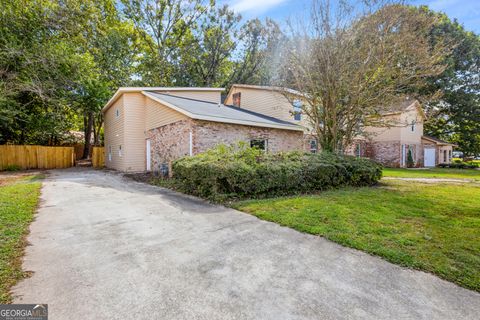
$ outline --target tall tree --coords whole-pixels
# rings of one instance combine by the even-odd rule
[[[0,119],[0,143],[26,143],[49,144],[57,143],[71,126],[74,120],[74,110],[71,109],[67,99],[68,93],[76,88],[76,80],[79,76],[87,71],[90,64],[90,59],[71,42],[71,35],[76,33],[71,21],[63,19],[61,14],[63,10],[58,3],[46,0],[37,1],[0,1]]]
[[[428,92],[440,90],[443,94],[437,101],[428,104],[427,114],[429,118],[425,126],[425,131],[430,134],[458,144],[459,148],[467,155],[480,154],[480,36],[466,30],[456,21],[452,21],[444,14],[436,13],[427,9],[426,7],[421,7],[422,12],[439,20],[430,34],[431,39],[434,43],[438,39],[446,39],[457,44],[448,58],[446,70],[438,76],[431,79],[430,84],[425,90]]]
[[[181,59],[179,64],[178,73],[176,77],[182,85],[193,86],[220,86],[224,85],[225,81],[231,74],[233,65],[231,58],[237,46],[237,30],[241,17],[233,12],[226,5],[219,8],[213,7],[203,16],[199,19],[198,28],[192,31],[192,39],[189,45],[181,49]]]
[[[176,81],[174,77],[178,63],[180,50],[190,43],[191,39],[191,29],[195,27],[197,20],[207,12],[209,8],[214,6],[214,1],[192,0],[122,0],[125,15],[134,25],[145,46],[142,58],[138,65],[138,76],[144,85],[161,86],[167,86],[176,85]]]
[[[280,66],[282,59],[282,52],[281,48],[285,43],[285,37],[277,23],[270,19],[266,19],[264,24],[258,19],[254,19],[246,22],[242,27],[238,36],[239,47],[237,56],[234,60],[234,68],[231,75],[225,84],[227,87],[234,83],[269,85],[278,77],[277,70]]]
[[[283,80],[280,85],[297,89],[304,94],[305,104],[302,111],[309,120],[323,150],[338,152],[351,143],[356,135],[362,133],[362,128],[368,125],[389,125],[382,121],[383,117],[377,116],[399,95],[408,93],[414,88],[418,90],[424,86],[428,78],[442,73],[445,69],[444,59],[449,50],[448,46],[443,42],[431,43],[428,34],[436,21],[410,7],[398,5],[381,6],[375,10],[360,13],[351,11],[352,6],[337,5],[334,10],[328,0],[314,2],[310,23],[300,28],[293,28],[286,54]]]

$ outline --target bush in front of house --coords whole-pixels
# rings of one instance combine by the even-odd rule
[[[173,162],[173,174],[176,188],[183,192],[215,200],[231,198],[260,197],[276,195],[286,195],[301,192],[309,192],[344,186],[362,186],[375,184],[381,177],[382,167],[377,163],[367,159],[336,155],[328,153],[313,154],[298,152],[290,152],[275,154],[269,154],[255,148],[250,148],[245,144],[241,143],[234,146],[221,145],[204,153],[191,157],[186,157]]]
[[[480,167],[480,165],[477,163],[473,161],[469,161],[465,162],[464,161],[455,159],[450,163],[442,163],[438,165],[439,167],[444,168],[464,169],[475,169]]]

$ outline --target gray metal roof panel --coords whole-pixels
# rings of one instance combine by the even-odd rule
[[[263,124],[267,126],[271,125],[287,127],[294,129],[301,130],[301,127],[295,124],[272,117],[240,108],[226,105],[218,104],[206,101],[182,97],[156,92],[149,92],[146,94],[157,98],[175,106],[193,115],[196,115],[202,117],[212,117],[216,118],[221,122],[222,119],[234,120],[259,124]]]

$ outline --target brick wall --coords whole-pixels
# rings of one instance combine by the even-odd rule
[[[401,146],[400,142],[388,141],[390,142],[372,142],[368,143],[367,152],[366,156],[379,162],[386,166],[391,167],[400,167],[401,159]]]
[[[186,119],[150,130],[147,131],[146,135],[146,139],[150,139],[151,147],[151,167],[153,171],[158,171],[162,163],[166,163],[169,161],[174,160],[189,154],[189,147],[190,133],[192,126],[192,122],[190,119]]]
[[[193,120],[193,148],[194,154],[205,151],[219,144],[232,144],[241,141],[249,141],[252,139],[268,139],[268,152],[276,152],[298,150],[303,150],[303,132],[299,131],[286,130],[239,125],[196,120]]]
[[[390,167],[401,167],[401,156],[402,158],[401,143],[398,141],[389,141],[387,142],[369,142],[366,147],[366,156],[372,159],[381,163],[385,166]],[[405,163],[407,160],[408,152],[408,148],[411,147],[412,149],[412,155],[415,162],[415,167],[423,167],[424,162],[423,161],[424,157],[422,144],[406,144],[405,147],[406,148]]]
[[[190,132],[192,132],[192,150],[193,154],[203,152],[214,147],[219,144],[232,144],[240,141],[244,141],[248,142],[252,139],[268,139],[268,152],[274,152],[298,150],[303,150],[303,132],[296,131],[257,127],[187,119],[179,121],[147,131],[146,138],[150,139],[151,147],[151,162],[152,170],[158,171],[162,163],[165,163],[190,154]]]

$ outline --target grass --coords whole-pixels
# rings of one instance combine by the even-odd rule
[[[317,195],[244,201],[235,203],[231,206],[266,220],[304,232],[322,236],[340,244],[368,252],[400,265],[433,273],[443,278],[473,290],[480,291],[480,185],[475,183],[455,184],[427,184],[390,180],[377,187],[352,188],[323,192]]]
[[[34,212],[37,206],[40,193],[41,182],[39,180],[43,176],[35,175],[2,175],[0,178],[0,304],[11,303],[11,297],[9,290],[17,281],[25,277],[26,273],[22,271],[21,261],[26,243],[25,236],[27,235],[29,225],[33,219]]]
[[[383,176],[386,177],[413,178],[437,178],[460,179],[467,179],[480,181],[480,170],[470,169],[458,169],[442,168],[420,169],[389,168],[385,168],[383,171]]]

